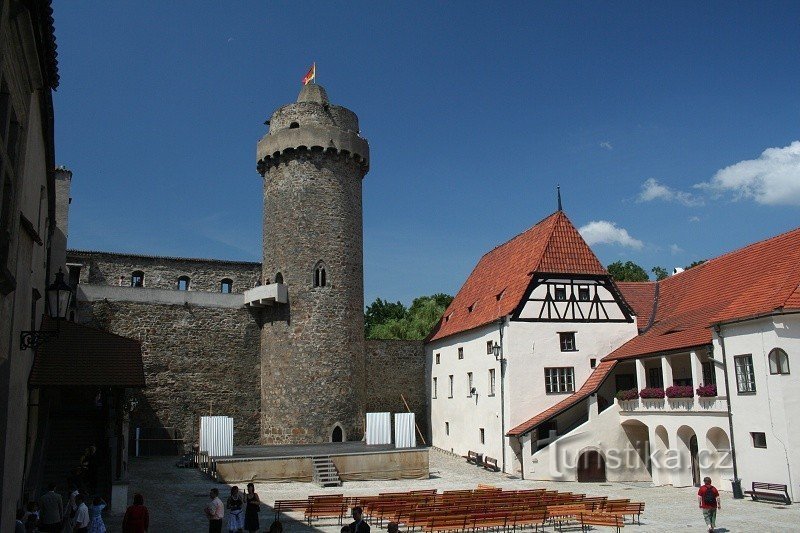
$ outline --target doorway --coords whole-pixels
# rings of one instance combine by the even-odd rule
[[[331,442],[342,442],[343,440],[343,432],[341,426],[337,425],[333,429],[331,437]]]
[[[700,474],[700,470],[698,458],[698,443],[696,435],[692,435],[689,445],[691,460],[692,478],[694,486],[699,487],[701,483]]]
[[[606,477],[605,462],[603,456],[598,452],[594,450],[590,450],[582,453],[579,458],[577,468],[577,476],[579,482],[606,482]]]

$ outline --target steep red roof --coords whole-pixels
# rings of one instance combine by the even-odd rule
[[[529,229],[490,251],[482,257],[444,314],[429,340],[439,339],[487,324],[514,311],[526,292],[534,272],[603,275],[607,272],[563,211],[557,211]]]
[[[517,426],[508,431],[507,436],[520,436],[534,429],[538,425],[568,409],[597,391],[603,381],[616,364],[616,361],[601,361],[580,389],[574,393],[541,413]]]
[[[657,284],[656,282],[615,282],[618,288],[626,301],[632,308],[637,318],[637,326],[640,330],[645,328],[648,324],[654,309],[654,302]]]
[[[712,324],[771,313],[776,310],[800,308],[800,228],[788,232],[721,256],[659,282],[658,304],[654,321],[650,329],[631,340],[607,356],[607,360],[630,358],[657,352],[700,346],[711,342],[711,332],[709,328]]]
[[[37,349],[29,382],[32,387],[53,386],[95,386],[139,388],[145,386],[145,380],[140,342],[135,340],[69,321],[62,321],[59,325],[59,337],[48,340]],[[56,326],[54,320],[44,319],[42,325],[42,330],[54,330]]]

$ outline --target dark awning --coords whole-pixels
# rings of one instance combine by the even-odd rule
[[[139,341],[80,324],[62,320],[59,326],[59,335],[40,345],[35,356],[29,382],[31,387],[88,386],[141,388],[145,386],[145,380],[142,357],[141,345]],[[56,328],[55,321],[46,317],[42,322],[42,330],[52,330]]]

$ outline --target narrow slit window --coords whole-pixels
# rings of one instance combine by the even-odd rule
[[[318,262],[314,270],[314,274],[313,287],[325,287],[327,284],[327,277],[326,268],[323,262]]]
[[[190,278],[187,276],[181,276],[178,280],[178,290],[183,291],[188,291],[189,289],[190,282]]]

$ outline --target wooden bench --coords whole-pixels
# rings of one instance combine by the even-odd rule
[[[487,456],[483,458],[483,464],[484,468],[488,470],[492,470],[496,472],[500,470],[498,466],[497,459]]]
[[[640,518],[642,513],[644,512],[645,504],[644,502],[630,502],[628,503],[618,503],[608,504],[603,508],[602,512],[609,514],[617,515],[623,518],[626,516],[631,516],[631,521],[641,524]]]
[[[592,526],[606,526],[615,528],[616,532],[619,533],[624,524],[623,518],[617,515],[604,513],[592,512],[590,513],[582,513],[579,518],[582,530],[583,532],[590,530]]]
[[[274,506],[275,520],[278,520],[280,513],[299,511],[305,512],[307,510],[309,503],[307,499],[299,500],[276,500]]]
[[[780,502],[787,504],[791,504],[791,500],[788,494],[787,485],[759,482],[754,481],[752,484],[752,490],[743,492],[750,495],[753,501],[757,501],[762,499]]]

